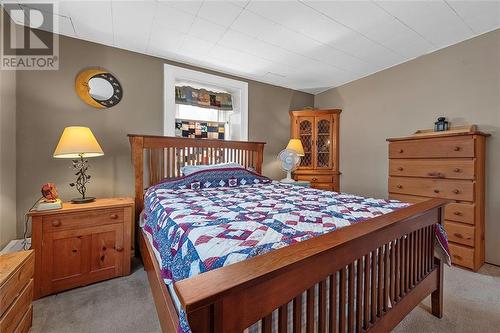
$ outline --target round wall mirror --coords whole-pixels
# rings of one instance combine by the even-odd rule
[[[102,69],[88,69],[78,73],[75,83],[75,88],[78,95],[84,102],[96,108],[102,109],[111,107],[117,104],[121,101],[123,93],[122,87],[114,75],[107,71]]]

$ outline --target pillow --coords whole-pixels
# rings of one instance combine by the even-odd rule
[[[187,165],[181,168],[181,171],[182,175],[186,176],[198,171],[215,169],[228,168],[244,168],[241,164],[235,163],[220,163],[222,164],[206,165]]]
[[[191,190],[198,190],[210,188],[225,187],[237,187],[243,185],[264,184],[271,183],[272,180],[264,176],[257,174],[239,166],[234,168],[221,168],[223,167],[201,170],[180,178],[167,180],[151,187],[147,191],[145,195],[146,197],[150,193],[160,189],[175,190],[182,190],[186,189]]]

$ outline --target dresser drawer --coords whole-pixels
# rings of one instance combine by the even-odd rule
[[[297,180],[302,181],[308,181],[312,183],[330,183],[333,181],[333,177],[328,175],[297,175]]]
[[[416,203],[423,202],[431,199],[427,197],[422,197],[410,195],[394,193],[389,193],[389,199],[392,200],[398,200],[402,202],[411,203]]]
[[[461,244],[470,246],[474,246],[474,227],[472,226],[461,223],[445,220],[445,227],[448,237],[449,241],[455,242]]]
[[[31,304],[27,312],[25,313],[20,322],[14,331],[16,333],[28,333],[32,325],[33,311],[33,307]]]
[[[449,243],[449,247],[451,254],[451,259],[453,264],[455,264],[472,269],[474,269],[474,249],[461,245],[453,243]]]
[[[9,307],[14,299],[20,294],[23,289],[28,283],[34,274],[34,256],[32,253],[28,258],[9,278],[5,283],[0,286],[0,318]]]
[[[70,229],[80,228],[103,225],[107,224],[120,223],[124,221],[124,211],[121,207],[115,209],[93,210],[93,211],[73,213],[48,215],[43,217],[42,223],[44,232],[58,231]]]
[[[451,203],[446,206],[445,211],[445,219],[455,221],[461,222],[473,225],[475,224],[475,204],[463,203]]]
[[[435,178],[462,179],[472,180],[475,178],[474,163],[473,159],[464,160],[450,159],[446,160],[438,159],[391,159],[389,163],[389,174],[392,176],[401,176],[416,177]]]
[[[474,140],[470,137],[456,137],[454,138],[442,138],[420,139],[404,141],[398,141],[390,142],[389,147],[389,158],[451,158],[455,157],[459,158],[464,157],[475,157],[474,144]]]
[[[33,280],[30,280],[29,282],[22,291],[20,295],[16,298],[11,306],[5,313],[3,317],[1,317],[0,321],[1,333],[9,333],[14,332],[23,319],[24,315],[29,309],[31,306],[31,302],[33,298]]]
[[[397,177],[389,177],[389,192],[404,194],[423,196],[465,201],[473,201],[474,189],[474,184],[472,181],[458,180],[446,180],[424,179]]]

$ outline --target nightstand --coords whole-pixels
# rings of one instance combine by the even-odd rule
[[[33,211],[28,214],[32,219],[32,247],[35,251],[35,270],[34,297],[37,298],[69,289],[116,277],[130,274],[132,231],[134,208],[134,201],[130,198],[110,198],[106,199],[98,199],[94,202],[83,204],[63,203],[62,209],[41,212]]]
[[[287,184],[296,186],[305,187],[310,187],[310,182],[308,181],[294,181],[296,182],[286,183]]]
[[[28,332],[32,324],[33,306],[32,308],[33,290],[34,259],[33,250],[16,252],[0,255],[0,332],[7,333],[13,332],[22,333]]]

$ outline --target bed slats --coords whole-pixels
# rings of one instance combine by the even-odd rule
[[[167,179],[177,178],[181,176],[181,167],[188,165],[200,165],[226,163],[232,162],[240,164],[246,168],[250,168],[261,174],[262,170],[264,143],[258,142],[227,141],[223,140],[197,139],[191,139],[171,137],[143,136],[129,135],[129,139],[134,151],[134,165],[136,173],[136,185],[140,185],[143,189]],[[137,203],[142,207],[141,197],[136,196]],[[143,174],[147,175],[146,179],[138,180]],[[144,165],[140,166],[145,160],[146,172],[143,173]]]
[[[292,311],[290,315],[292,332],[301,332],[304,327],[306,333],[314,332],[325,333],[361,333],[370,329],[401,300],[409,293],[434,269],[433,262],[433,226],[426,226],[400,238],[396,238],[364,255],[341,269],[294,298],[290,303]],[[279,307],[277,313],[277,333],[288,333],[288,303]],[[268,324],[274,319],[270,314],[262,319],[262,333],[267,333],[269,328]],[[306,314],[303,322],[302,313]]]

